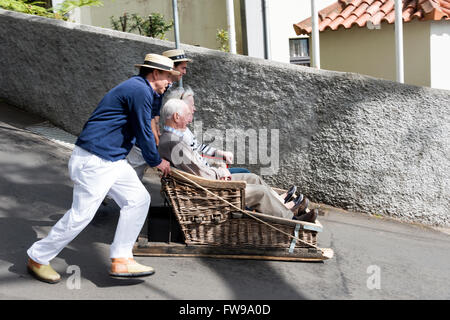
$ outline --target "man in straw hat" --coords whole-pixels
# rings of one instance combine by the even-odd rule
[[[163,55],[169,58],[174,61],[174,69],[180,72],[180,74],[178,75],[173,75],[172,78],[173,82],[179,82],[182,78],[187,72],[187,66],[188,62],[192,62],[192,59],[187,58],[186,54],[185,54],[184,50],[178,49],[171,49],[173,50],[168,50],[163,52],[162,55]]]
[[[160,109],[164,95],[174,82],[179,82],[187,72],[187,67],[188,63],[193,61],[187,57],[184,50],[178,49],[163,51],[162,55],[171,59],[174,63],[174,69],[180,73],[172,75],[172,83],[169,84],[163,94],[160,94],[156,99],[155,107],[152,110],[151,128],[157,145],[159,144],[159,138],[161,134],[159,121],[160,115]],[[141,181],[148,166],[143,158],[141,149],[140,149],[139,145],[134,145],[127,157],[130,164],[136,171]]]
[[[50,261],[89,224],[106,195],[114,199],[121,209],[115,236],[110,248],[110,257],[112,261],[110,275],[119,277],[146,276],[154,273],[153,268],[138,264],[133,258],[132,249],[148,213],[151,197],[125,158],[136,141],[141,145],[144,159],[150,166],[158,168],[165,175],[170,172],[169,162],[160,158],[150,126],[151,116],[155,96],[164,92],[165,88],[172,82],[172,76],[180,73],[173,70],[173,61],[161,55],[147,54],[144,63],[135,65],[140,68],[140,73],[121,83],[112,89],[105,95],[84,126],[77,140],[69,162],[69,172],[74,185],[72,206],[54,226],[46,237],[34,243],[28,250],[28,270],[39,280],[50,283],[60,282],[60,276],[50,265]]]
[[[171,59],[174,63],[174,69],[180,73],[179,75],[172,75],[172,82],[179,82],[182,78],[187,72],[187,67],[188,63],[193,61],[187,57],[184,50],[178,49],[173,49],[169,50],[163,52],[162,55],[167,57]],[[152,118],[152,129],[158,146],[159,143],[159,136],[161,135],[159,126],[160,110],[163,98],[161,94],[158,107],[153,109]],[[166,90],[167,91],[172,85],[171,83]]]

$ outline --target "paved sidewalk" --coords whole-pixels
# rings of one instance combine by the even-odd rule
[[[113,239],[119,212],[114,202],[101,207],[91,223],[51,264],[62,274],[62,281],[54,286],[34,280],[26,271],[26,250],[36,240],[43,237],[70,206],[72,198],[72,184],[66,171],[71,148],[25,129],[41,124],[46,121],[0,103],[0,299],[231,299],[450,299],[450,235],[428,227],[355,213],[331,210],[319,218],[325,230],[319,236],[319,246],[332,248],[335,253],[334,259],[320,263],[302,263],[267,261],[182,258],[137,257],[137,261],[153,266],[157,273],[151,277],[136,279],[113,279],[108,276],[109,260],[109,246]],[[146,183],[152,195],[152,205],[160,204],[158,177],[148,176]],[[73,270],[81,271],[81,282],[78,290],[72,275]]]

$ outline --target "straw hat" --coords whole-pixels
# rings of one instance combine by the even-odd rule
[[[135,64],[135,67],[144,67],[156,69],[170,72],[173,75],[180,75],[180,72],[177,71],[173,69],[174,65],[174,61],[169,58],[165,56],[156,54],[148,54],[145,56],[144,63],[142,64]]]
[[[184,50],[178,49],[174,49],[166,51],[165,51],[161,54],[169,58],[175,62],[180,62],[184,61],[188,62],[192,62],[192,60],[187,58],[186,54],[185,54]]]

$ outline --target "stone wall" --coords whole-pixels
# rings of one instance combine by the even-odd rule
[[[411,221],[444,226],[450,226],[450,91],[405,85],[355,74],[326,71],[224,53],[203,48],[184,45],[187,54],[195,60],[183,82],[195,90],[197,111],[193,128],[204,133],[203,139],[224,146],[233,140],[233,135],[256,135],[258,142],[253,142],[250,137],[246,144],[246,164],[237,164],[249,168],[254,172],[264,174],[267,181],[282,188],[296,183],[302,192],[314,200],[345,209],[387,215]],[[73,134],[78,134],[90,114],[104,94],[112,87],[136,73],[134,63],[141,63],[146,53],[154,52],[158,53],[173,47],[173,43],[105,29],[69,23],[0,10],[0,97],[15,105],[44,117]],[[237,158],[242,149],[234,149]],[[249,152],[259,142],[259,147]]]

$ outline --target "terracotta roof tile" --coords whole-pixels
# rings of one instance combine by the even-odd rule
[[[394,23],[395,19],[394,0],[340,0],[319,11],[319,31],[323,31],[326,29],[337,30],[340,26],[349,29],[356,23],[359,27],[364,27],[369,21],[374,25],[380,24],[381,22]],[[450,0],[403,0],[402,16],[404,21],[408,22],[414,19],[423,20],[450,20]],[[311,17],[293,25],[297,35],[304,34],[308,34],[312,32]]]
[[[333,20],[329,18],[326,18],[326,19],[319,23],[319,29],[325,29],[325,27],[327,27]]]
[[[339,15],[336,19],[331,22],[328,26],[328,28],[331,28],[333,30],[337,30],[337,28],[346,20],[342,17],[340,16]]]
[[[383,5],[380,7],[380,11],[378,13],[382,12],[380,13],[386,14],[393,10],[395,5],[394,1],[385,1]]]
[[[378,0],[373,3],[367,8],[366,12],[372,16],[378,12],[381,6],[382,4],[383,6],[383,2]]]
[[[395,10],[390,11],[387,15],[386,13],[385,17],[381,20],[384,21],[391,24],[395,22]]]
[[[381,21],[386,15],[386,13],[382,11],[377,12],[375,15],[374,14],[371,20],[374,25],[379,25]]]
[[[357,7],[354,11],[354,15],[357,15],[355,16],[359,17],[363,14],[364,14],[367,9],[369,6],[370,5],[366,2],[363,3]]]
[[[372,16],[368,13],[367,12],[363,14],[354,22],[359,26],[362,27],[365,25],[366,25],[367,21],[371,19]]]
[[[351,4],[349,4],[339,15],[344,18],[348,18],[351,15],[355,8],[355,5]],[[338,14],[337,12],[336,14]]]
[[[343,24],[344,27],[346,28],[350,28],[355,21],[356,21],[358,17],[356,15],[352,15],[348,18],[347,18]]]

